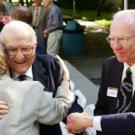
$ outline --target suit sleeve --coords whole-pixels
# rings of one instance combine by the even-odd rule
[[[135,113],[121,113],[121,114],[105,115],[103,116],[101,120],[101,124],[102,130],[104,135],[135,135]]]

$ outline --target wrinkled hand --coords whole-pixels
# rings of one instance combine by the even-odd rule
[[[60,65],[63,70],[63,80],[69,80],[69,72],[67,67],[62,59],[57,55],[55,56],[58,61],[59,61]]]
[[[67,121],[66,130],[67,128],[68,132],[73,133],[79,133],[84,131],[85,129],[93,126],[93,118],[92,117],[88,117],[90,116],[86,113],[84,112],[82,113],[72,113],[68,116]]]
[[[48,37],[48,32],[44,30],[43,33],[45,39],[49,38]]]
[[[8,105],[6,101],[0,101],[0,119],[4,117],[4,115],[8,113]]]

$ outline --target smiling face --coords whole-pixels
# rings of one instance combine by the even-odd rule
[[[123,16],[124,17],[119,17],[113,20],[110,30],[109,39],[110,37],[110,45],[113,51],[117,58],[120,62],[124,63],[124,62],[130,65],[133,65],[135,62],[135,30],[134,23],[132,19],[133,18],[128,18],[127,20],[127,18]]]
[[[27,25],[22,26],[22,27],[13,29],[14,27],[10,29],[11,28],[5,30],[5,32],[2,36],[4,37],[2,41],[3,45],[4,44],[7,54],[8,60],[8,64],[11,70],[19,74],[24,74],[29,68],[32,64],[34,60],[35,56],[36,44],[33,39],[34,38],[33,35],[29,29],[30,26],[26,27],[23,27],[26,26],[28,25],[26,24]]]

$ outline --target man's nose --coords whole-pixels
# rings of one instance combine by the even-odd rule
[[[21,58],[25,56],[24,55],[21,49],[18,49],[16,55],[17,58]]]

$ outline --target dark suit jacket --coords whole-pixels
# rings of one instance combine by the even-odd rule
[[[122,63],[118,62],[118,60],[114,56],[108,59],[103,63],[101,79],[100,90],[99,88],[98,98],[95,109],[94,114],[95,115],[111,114],[116,113],[116,109],[117,97],[111,97],[107,96],[107,91],[108,87],[110,87],[117,88],[118,90],[118,96],[120,96],[119,90],[121,83],[123,68],[124,67]],[[97,135],[102,135],[102,133],[101,132],[97,132]]]
[[[119,113],[121,114],[107,115],[103,116],[101,120],[101,124],[102,130],[104,135],[135,135],[135,113]]]
[[[62,78],[62,74],[63,72],[58,62],[53,56],[49,55],[41,54],[37,54],[37,55],[33,64],[32,68],[34,80],[40,81],[45,87],[45,90],[52,92],[54,97],[58,86],[60,85]],[[52,126],[48,126],[46,125],[40,124],[40,135],[60,135],[62,134],[60,129],[60,125],[58,124]],[[78,105],[77,101],[76,99],[72,106],[69,112],[69,113],[74,112],[82,112],[83,110],[79,104]]]
[[[103,63],[101,79],[101,82],[100,87],[98,95],[98,99],[96,105],[96,107],[94,113],[95,115],[99,115],[108,114],[116,113],[116,105],[117,97],[111,97],[107,96],[107,91],[108,87],[110,87],[117,88],[118,90],[118,97],[119,95],[119,90],[121,83],[123,68],[123,64],[117,61],[116,57],[112,57],[108,59]]]

